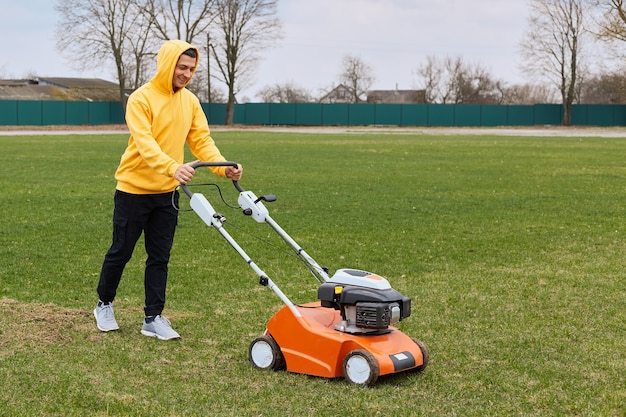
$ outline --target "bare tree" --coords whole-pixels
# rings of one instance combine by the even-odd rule
[[[624,4],[624,0],[593,0],[593,5],[600,13],[600,19],[596,19],[599,29],[596,34],[602,39],[609,40],[617,40],[622,42],[626,42],[626,4]]]
[[[180,39],[197,46],[199,50],[204,50],[207,54],[206,74],[202,72],[204,60],[199,61],[198,68],[193,79],[187,88],[195,93],[200,98],[205,98],[210,101],[211,95],[208,90],[215,90],[211,87],[207,48],[200,47],[208,36],[209,27],[215,20],[215,0],[133,0],[146,19],[152,23],[152,35],[155,44],[170,39]]]
[[[215,18],[214,0],[135,0],[142,11],[149,19],[153,24],[153,31],[156,38],[164,41],[171,39],[180,39],[192,44],[199,38],[204,35]]]
[[[607,56],[614,59],[602,59],[603,67],[611,67],[610,63],[617,64],[612,69],[608,69],[609,72],[621,67],[622,71],[626,60],[626,52],[624,52],[624,44],[626,41],[626,5],[624,0],[589,0],[592,4],[592,17],[595,24],[594,31],[597,40],[602,41],[602,46],[606,47]]]
[[[260,53],[280,37],[281,24],[277,17],[277,0],[214,0],[216,16],[216,29],[211,30],[211,52],[219,70],[218,78],[225,83],[228,89],[228,99],[226,109],[226,125],[232,124],[236,99],[236,95],[241,89],[250,84],[250,80],[260,57]]]
[[[154,49],[154,43],[150,35],[150,30],[153,24],[152,20],[144,15],[139,14],[136,18],[137,24],[129,28],[127,36],[127,53],[128,57],[124,63],[126,76],[125,81],[125,87],[133,90],[139,87],[148,81],[151,75],[150,70],[155,67],[154,60],[156,53]],[[125,107],[126,97],[123,101]]]
[[[464,64],[462,57],[458,56],[456,58],[446,57],[444,61],[444,70],[446,75],[443,80],[443,84],[441,102],[445,104],[448,103],[458,103],[461,95],[459,91],[460,87],[460,81],[462,81],[462,76]]]
[[[342,66],[342,71],[339,76],[340,82],[348,88],[352,95],[352,103],[358,103],[363,101],[362,97],[373,84],[374,78],[371,67],[364,62],[361,58],[347,54],[343,59]]]
[[[504,90],[504,96],[502,104],[515,104],[530,105],[540,103],[544,104],[547,103],[554,103],[558,102],[558,97],[553,87],[543,84],[524,84],[522,85],[515,85],[508,87]]]
[[[503,102],[505,86],[503,82],[496,80],[488,70],[478,64],[471,65],[464,62],[461,56],[455,58],[447,57],[441,61],[434,56],[428,56],[425,64],[417,68],[416,75],[421,76],[427,103],[484,104],[498,104]]]
[[[571,125],[571,109],[577,93],[577,84],[580,80],[581,75],[579,71],[582,67],[584,37],[586,32],[585,23],[585,0],[531,0],[529,26],[521,45],[524,62],[521,69],[526,73],[546,78],[557,87],[560,92],[564,113],[562,125]]]
[[[312,96],[306,89],[299,87],[290,82],[283,84],[277,84],[273,86],[265,86],[258,94],[264,102],[271,103],[303,103],[312,101]]]
[[[582,94],[581,95],[581,103],[592,104],[622,104],[626,103],[626,77],[620,72],[615,72],[596,75],[584,81],[581,85]]]
[[[117,77],[121,103],[125,108],[126,98],[126,85],[136,85],[143,77],[144,66],[143,62],[147,46],[147,38],[151,25],[136,8],[132,0],[61,0],[55,6],[61,17],[56,29],[57,48],[81,69],[94,68],[113,63]]]
[[[426,63],[416,69],[415,72],[423,81],[423,87],[425,91],[425,103],[436,103],[438,99],[442,96],[441,87],[441,82],[444,70],[440,64],[436,56],[431,55],[427,57]]]

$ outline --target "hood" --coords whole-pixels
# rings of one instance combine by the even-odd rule
[[[157,71],[151,81],[159,90],[169,94],[174,93],[172,82],[175,68],[179,58],[182,53],[190,48],[196,50],[196,68],[199,61],[199,50],[187,42],[180,40],[168,40],[163,44],[158,53],[157,58]],[[194,67],[194,75],[196,69]]]

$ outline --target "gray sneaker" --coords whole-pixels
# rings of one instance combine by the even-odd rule
[[[156,315],[153,319],[145,319],[142,328],[141,333],[146,336],[151,337],[156,337],[161,340],[169,340],[181,338],[177,332],[173,330],[169,321],[164,317],[160,315]]]
[[[115,319],[113,309],[112,303],[104,303],[99,301],[94,311],[94,315],[96,320],[97,326],[98,329],[104,332],[114,331],[120,329]]]

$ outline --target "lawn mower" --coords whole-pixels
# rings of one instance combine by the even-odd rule
[[[263,202],[271,203],[277,199],[272,195],[256,196],[253,192],[244,190],[236,180],[232,182],[239,192],[238,203],[244,215],[251,217],[257,222],[269,225],[295,253],[319,282],[318,301],[296,305],[286,296],[274,282],[247,254],[224,228],[225,218],[213,208],[204,195],[191,192],[188,186],[181,184],[181,188],[190,199],[190,207],[209,226],[215,228],[248,264],[258,276],[260,284],[269,288],[286,304],[270,318],[263,334],[252,341],[248,350],[248,359],[255,368],[276,370],[285,369],[290,372],[328,378],[345,378],[349,383],[368,386],[376,382],[379,376],[408,371],[422,371],[428,364],[428,352],[424,343],[403,333],[392,326],[411,315],[411,299],[394,290],[384,277],[364,270],[347,268],[339,269],[331,276],[273,220]],[[236,166],[236,162],[195,162],[193,168],[216,166]]]

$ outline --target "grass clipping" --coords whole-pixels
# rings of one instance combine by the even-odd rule
[[[51,304],[33,304],[21,303],[13,299],[4,298],[0,300],[0,356],[27,349],[42,350],[51,345],[63,345],[72,341],[78,334],[85,335],[94,334],[88,330],[94,325],[89,320],[90,313],[84,311],[64,308]]]

